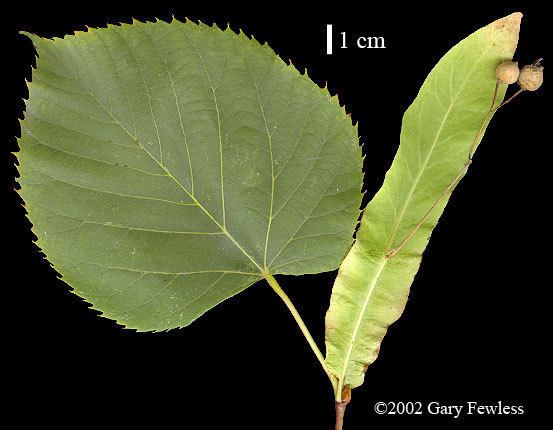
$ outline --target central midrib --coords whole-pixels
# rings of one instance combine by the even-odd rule
[[[345,379],[349,362],[358,333],[363,319],[362,317],[358,317],[353,332],[354,334],[351,339],[349,343],[348,349],[346,355],[346,359],[338,385],[338,394],[341,396],[342,389]],[[372,281],[369,286],[369,290],[365,298],[361,309],[360,316],[364,316],[367,306],[381,274],[387,262],[387,258],[385,256],[379,264],[375,275]]]
[[[453,104],[452,100],[436,133],[436,135],[429,150],[426,158],[411,188],[405,203],[395,224],[387,248],[386,253],[381,262],[379,263],[378,268],[370,285],[360,311],[356,319],[356,323],[349,343],[339,384],[339,391],[341,395],[341,387],[343,385],[355,343],[369,302],[380,276],[384,269],[388,260],[387,253],[391,246],[400,223],[405,213],[407,207],[416,187],[429,160],[444,126],[451,111]]]

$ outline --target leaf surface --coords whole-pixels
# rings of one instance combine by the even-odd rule
[[[199,23],[172,21],[115,25],[50,40],[29,34],[38,52],[37,68],[33,73],[18,156],[21,192],[40,247],[69,285],[104,315],[128,327],[144,330],[161,330],[185,326],[218,303],[247,288],[267,274],[293,274],[316,273],[336,269],[351,245],[361,198],[361,157],[356,128],[334,97],[282,60],[267,46],[245,36]]]
[[[517,45],[521,14],[516,13],[492,23],[469,36],[454,47],[440,60],[424,82],[417,97],[404,115],[399,149],[381,188],[366,208],[356,238],[356,242],[341,265],[333,290],[330,306],[326,316],[326,364],[334,376],[337,400],[341,400],[342,389],[346,387],[354,388],[362,384],[366,368],[377,358],[381,342],[389,326],[401,316],[406,303],[411,283],[418,269],[431,233],[444,209],[455,181],[464,175],[472,142],[481,126],[491,103],[495,82],[495,68],[501,62],[512,57]],[[499,100],[503,100],[505,89],[500,89]],[[424,215],[438,202],[428,217]],[[396,249],[400,250],[393,256],[389,255]]]

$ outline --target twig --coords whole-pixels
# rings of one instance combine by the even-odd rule
[[[349,386],[346,386],[342,392],[341,401],[336,401],[335,405],[336,415],[336,419],[335,430],[342,430],[346,408],[349,403],[351,399],[351,390]]]
[[[336,419],[335,430],[342,430],[347,403],[345,402],[337,402],[335,403],[336,415]]]

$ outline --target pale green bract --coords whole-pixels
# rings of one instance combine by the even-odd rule
[[[268,274],[294,274],[317,273],[336,269],[351,245],[361,200],[362,160],[356,129],[337,100],[291,66],[286,64],[267,46],[231,30],[175,20],[107,26],[52,40],[29,34],[38,52],[37,67],[33,74],[18,153],[21,193],[41,249],[70,286],[98,310],[123,325],[141,330],[162,330],[185,326],[220,302],[240,292]]]
[[[446,205],[454,180],[463,176],[473,140],[476,136],[490,106],[495,84],[495,67],[503,61],[512,58],[517,45],[521,14],[516,13],[492,23],[476,32],[451,49],[438,63],[428,76],[415,100],[404,115],[399,150],[381,188],[365,210],[354,245],[341,265],[333,290],[330,306],[326,318],[326,363],[334,381],[336,400],[341,401],[343,388],[355,388],[362,384],[367,367],[376,359],[383,338],[389,325],[398,319],[406,304],[410,286],[419,267],[422,255],[431,233]],[[497,100],[503,99],[506,88],[502,86]],[[426,219],[426,214],[436,201],[440,201]],[[394,256],[389,256],[396,248],[401,248]]]

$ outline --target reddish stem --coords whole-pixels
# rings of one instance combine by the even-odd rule
[[[351,399],[351,390],[349,386],[346,386],[342,391],[341,401],[336,401],[335,405],[336,415],[336,419],[335,430],[342,430],[346,408]]]
[[[347,405],[347,402],[343,401],[341,402],[337,402],[335,403],[336,415],[336,419],[335,430],[342,430],[343,427],[344,417]]]

